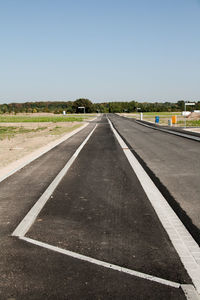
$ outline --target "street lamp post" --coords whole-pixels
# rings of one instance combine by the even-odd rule
[[[85,115],[85,107],[84,106],[80,106],[80,107],[77,108],[79,109],[83,109]]]
[[[137,110],[138,113],[140,110],[140,120],[143,120],[143,114],[140,107],[136,108]]]
[[[185,101],[185,108],[184,106],[185,110],[184,122],[184,126],[186,129],[186,106],[190,105],[189,106],[195,105],[195,103],[189,102],[186,103]]]

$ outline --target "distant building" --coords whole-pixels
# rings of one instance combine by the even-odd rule
[[[192,113],[189,111],[182,111],[181,115],[182,113],[182,116],[188,116]]]

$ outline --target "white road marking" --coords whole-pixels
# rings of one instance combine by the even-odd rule
[[[200,298],[195,289],[193,285],[187,284],[182,284],[181,287],[184,292],[185,295],[188,300],[199,300]]]
[[[12,236],[16,236],[21,237],[25,235],[31,226],[46,203],[55,189],[58,185],[69,169],[73,163],[84,146],[87,142],[97,126],[97,123],[94,128],[79,147],[64,167],[59,173],[53,181],[42,195],[31,209],[17,227],[12,234]]]
[[[179,288],[182,284],[170,281],[150,275],[140,272],[136,271],[126,268],[113,264],[103,261],[86,256],[78,253],[67,250],[54,246],[26,237],[19,237],[20,239],[35,245],[54,251],[71,257],[97,265],[110,269],[125,273],[134,276],[144,279],[159,283],[165,285],[170,286],[174,288]]]
[[[113,132],[122,148],[122,149],[127,148],[123,150],[134,172],[138,178],[141,184],[157,215],[166,231],[181,260],[191,279],[198,293],[200,294],[200,266],[198,263],[199,261],[200,249],[198,245],[182,223],[158,189],[130,150],[127,150],[128,146],[126,144],[114,128],[109,118],[108,121]]]

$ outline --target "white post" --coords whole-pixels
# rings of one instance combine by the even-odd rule
[[[195,105],[197,103],[188,102],[187,104],[185,101],[185,129],[186,127],[186,106],[191,105]]]
[[[171,117],[168,121],[168,125],[171,126],[172,126],[172,121]]]
[[[184,105],[185,111],[184,122],[184,126],[186,129],[186,102]]]
[[[78,107],[78,109],[83,109],[84,115],[85,113],[85,107],[81,106],[82,107]]]

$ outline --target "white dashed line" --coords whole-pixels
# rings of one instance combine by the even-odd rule
[[[200,249],[198,245],[182,223],[158,189],[130,150],[127,150],[128,147],[120,136],[114,128],[112,124],[108,118],[108,120],[112,130],[123,150],[129,162],[140,182],[146,194],[159,218],[169,237],[178,254],[194,285],[198,293],[200,294],[200,267],[199,263]]]

